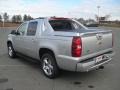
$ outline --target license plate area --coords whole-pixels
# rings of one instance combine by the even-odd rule
[[[105,59],[102,58],[105,56],[102,55],[97,57],[96,56],[95,61],[97,63],[101,61]]]

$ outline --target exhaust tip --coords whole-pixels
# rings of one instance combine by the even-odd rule
[[[99,69],[104,69],[104,66],[100,66]]]
[[[100,70],[104,69],[104,66],[100,66],[95,70]]]

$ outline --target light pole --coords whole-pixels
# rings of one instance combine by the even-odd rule
[[[97,6],[98,10],[98,24],[100,20],[100,6]]]

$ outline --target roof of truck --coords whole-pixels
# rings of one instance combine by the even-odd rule
[[[69,20],[69,18],[61,17],[40,17],[35,19],[43,19],[56,20]]]
[[[48,20],[69,20],[69,18],[59,17],[52,17]]]

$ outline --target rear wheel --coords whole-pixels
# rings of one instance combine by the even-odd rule
[[[16,54],[11,43],[9,43],[8,46],[8,54],[10,58],[15,58],[16,56]]]
[[[42,70],[45,75],[46,76],[51,79],[57,77],[59,70],[57,64],[53,55],[48,53],[47,53],[43,54],[43,55],[41,59],[42,61]]]

